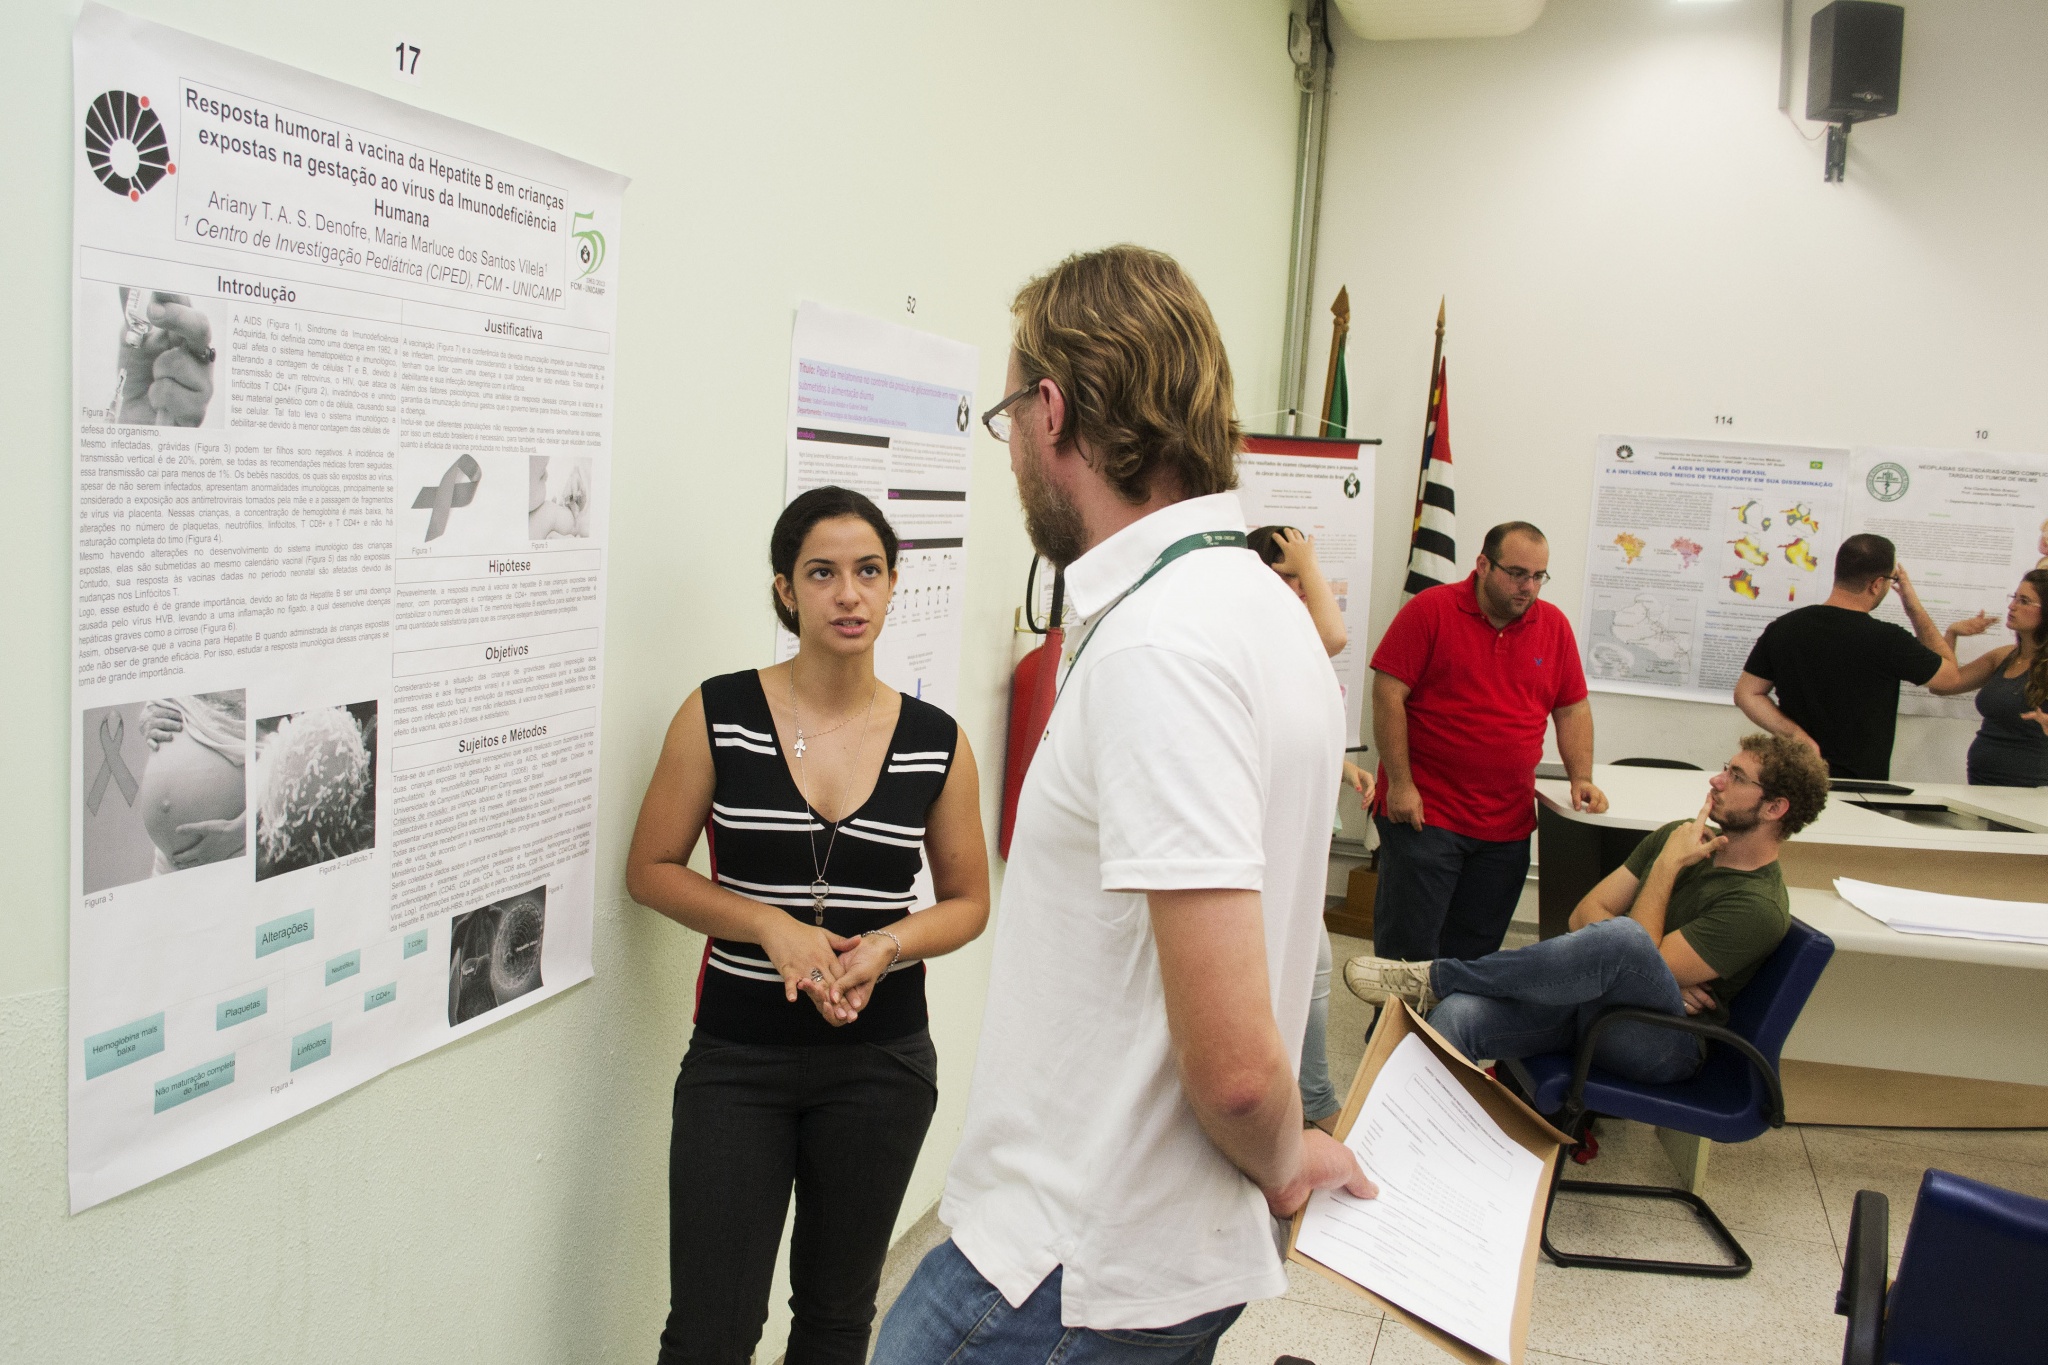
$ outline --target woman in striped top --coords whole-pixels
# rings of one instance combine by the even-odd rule
[[[830,486],[802,494],[785,509],[771,536],[775,612],[799,640],[791,662],[710,679],[686,700],[669,728],[627,858],[632,897],[706,936],[694,1032],[676,1084],[670,1170],[672,1303],[659,1360],[744,1365],[764,1325],[773,1266],[792,1187],[796,1196],[788,1365],[864,1361],[887,1243],[936,1101],[936,1059],[926,1026],[923,962],[971,941],[985,926],[990,895],[976,769],[965,735],[943,711],[878,683],[872,657],[896,581],[897,536],[864,495]],[[935,901],[921,910],[915,880],[928,855]],[[701,833],[709,843],[710,877],[686,867]]]

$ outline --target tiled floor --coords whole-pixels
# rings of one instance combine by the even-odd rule
[[[1857,1189],[1881,1190],[1891,1200],[1892,1255],[1896,1258],[1922,1172],[1930,1166],[2048,1198],[2048,1131],[1966,1132],[1787,1127],[1746,1144],[1712,1149],[1707,1197],[1756,1262],[1747,1278],[1718,1280],[1561,1268],[1539,1259],[1527,1358],[1531,1365],[1594,1361],[1602,1365],[1782,1365],[1840,1360],[1843,1321],[1832,1313],[1850,1204]],[[1433,1346],[1346,1289],[1293,1266],[1288,1296],[1253,1304],[1223,1340],[1216,1365],[1268,1365],[1285,1353],[1323,1365],[1402,1365],[1446,1359]],[[1716,1248],[1686,1210],[1671,1204],[1561,1196],[1551,1230],[1560,1247],[1692,1259],[1712,1258]],[[1640,1124],[1603,1120],[1601,1155],[1576,1175],[1620,1183],[1675,1184],[1675,1175],[1652,1130]],[[1367,1011],[1338,981],[1332,993],[1329,1050],[1333,1076],[1349,1078],[1361,1057]],[[883,1311],[923,1252],[945,1235],[930,1214],[899,1242],[884,1278]],[[1359,940],[1335,939],[1337,963],[1367,948]]]

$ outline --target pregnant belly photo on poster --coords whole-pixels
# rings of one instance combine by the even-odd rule
[[[86,893],[243,856],[247,845],[247,720],[243,691],[176,696],[87,711],[84,717],[84,889]]]

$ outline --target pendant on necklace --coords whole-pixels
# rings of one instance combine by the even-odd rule
[[[817,878],[811,885],[812,905],[815,926],[823,927],[825,920],[826,899],[830,889],[829,884],[821,878]]]
[[[793,752],[798,759],[803,759],[807,745],[803,732],[799,727],[793,748]]]

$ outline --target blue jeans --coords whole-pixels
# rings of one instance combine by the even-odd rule
[[[1427,825],[1418,832],[1405,823],[1374,816],[1379,838],[1377,885],[1374,906],[1374,951],[1379,956],[1409,961],[1479,958],[1500,948],[1525,882],[1530,858],[1529,840],[1487,841]]]
[[[925,1256],[883,1323],[871,1365],[1104,1365],[1211,1365],[1218,1340],[1242,1312],[1242,1304],[1218,1310],[1175,1325],[1143,1330],[1104,1330],[1064,1327],[1061,1322],[1062,1269],[1055,1268],[1020,1307],[1014,1309],[949,1240]]]
[[[1603,1010],[1621,1005],[1683,1016],[1680,987],[1642,925],[1626,917],[1598,922],[1571,933],[1471,961],[1440,959],[1432,966],[1432,988],[1441,1000],[1429,1017],[1430,1025],[1470,1059],[1499,1059],[1574,1051],[1584,1032]],[[1598,1066],[1623,1078],[1644,1083],[1673,1083],[1696,1073],[1704,1056],[1700,1041],[1689,1033],[1642,1024],[1620,1023],[1603,1031],[1594,1057]]]
[[[1333,957],[1329,936],[1326,931],[1321,938],[1298,1077],[1304,1118],[1312,1123],[1340,1112],[1342,1105],[1331,1084],[1326,1045],[1328,1007]]]

